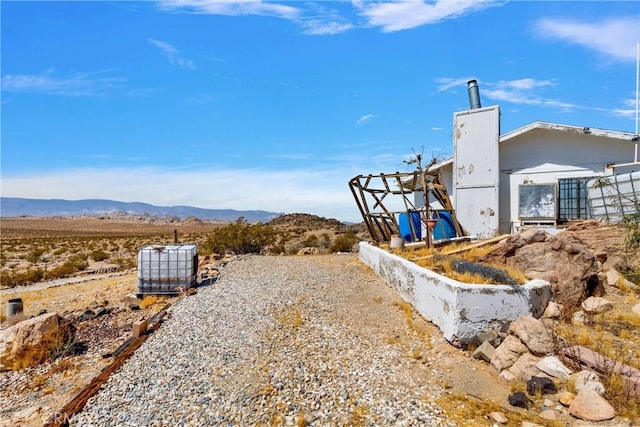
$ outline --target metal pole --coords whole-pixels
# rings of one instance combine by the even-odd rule
[[[638,137],[639,131],[638,127],[639,117],[639,101],[640,79],[640,42],[637,42],[636,80],[636,105],[635,128],[635,135],[636,137],[634,153],[634,163],[638,163],[638,142],[639,144]]]

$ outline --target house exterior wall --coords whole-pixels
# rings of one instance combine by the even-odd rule
[[[606,166],[613,163],[628,162],[633,159],[634,147],[631,141],[618,140],[611,138],[576,132],[563,132],[545,129],[534,129],[520,135],[504,140],[500,144],[500,193],[500,232],[515,232],[522,224],[519,215],[519,185],[524,184],[545,184],[557,183],[559,178],[596,177],[612,173]]]

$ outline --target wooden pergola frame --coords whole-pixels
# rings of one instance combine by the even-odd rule
[[[439,202],[443,210],[450,212],[457,236],[466,236],[467,234],[457,220],[453,206],[448,195],[440,173],[436,171],[430,172],[417,170],[412,172],[400,173],[402,172],[359,175],[349,180],[349,186],[356,203],[371,237],[374,242],[388,242],[392,236],[400,234],[398,219],[399,214],[404,213],[408,215],[413,212],[420,212],[421,223],[427,220],[430,214],[439,219],[439,210],[432,209],[427,202],[432,199]],[[401,204],[405,210],[389,210],[383,203],[388,196],[401,198]],[[425,184],[428,192],[424,207],[416,207],[413,198],[415,192],[422,191]],[[413,241],[417,241],[418,232],[415,228],[414,222],[408,221]],[[426,232],[425,241],[431,247],[430,234]]]

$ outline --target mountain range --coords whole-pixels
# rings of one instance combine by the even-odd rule
[[[126,202],[98,199],[71,200],[57,199],[34,199],[7,197],[0,197],[0,216],[5,218],[26,216],[41,217],[63,216],[67,217],[84,215],[96,216],[119,212],[134,215],[145,215],[177,217],[182,219],[190,217],[194,217],[204,220],[234,221],[241,217],[250,223],[259,222],[267,222],[284,214],[259,210],[252,210],[244,211],[229,209],[208,209],[189,206],[156,206],[151,204],[138,202]]]

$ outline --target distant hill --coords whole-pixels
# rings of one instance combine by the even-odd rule
[[[177,217],[182,219],[193,217],[204,220],[234,221],[241,217],[250,223],[259,222],[266,223],[284,214],[259,210],[242,211],[230,209],[207,209],[189,206],[156,206],[151,204],[136,202],[126,202],[98,199],[71,200],[55,199],[35,199],[0,197],[0,217],[19,217],[23,216],[44,217],[61,216],[68,217],[85,215],[96,216],[114,213],[124,213],[134,215],[145,215]]]
[[[339,229],[344,227],[346,225],[337,220],[332,218],[329,219],[310,214],[300,213],[293,213],[280,216],[270,221],[269,224],[276,227],[300,227],[311,230],[316,229],[331,228]]]

